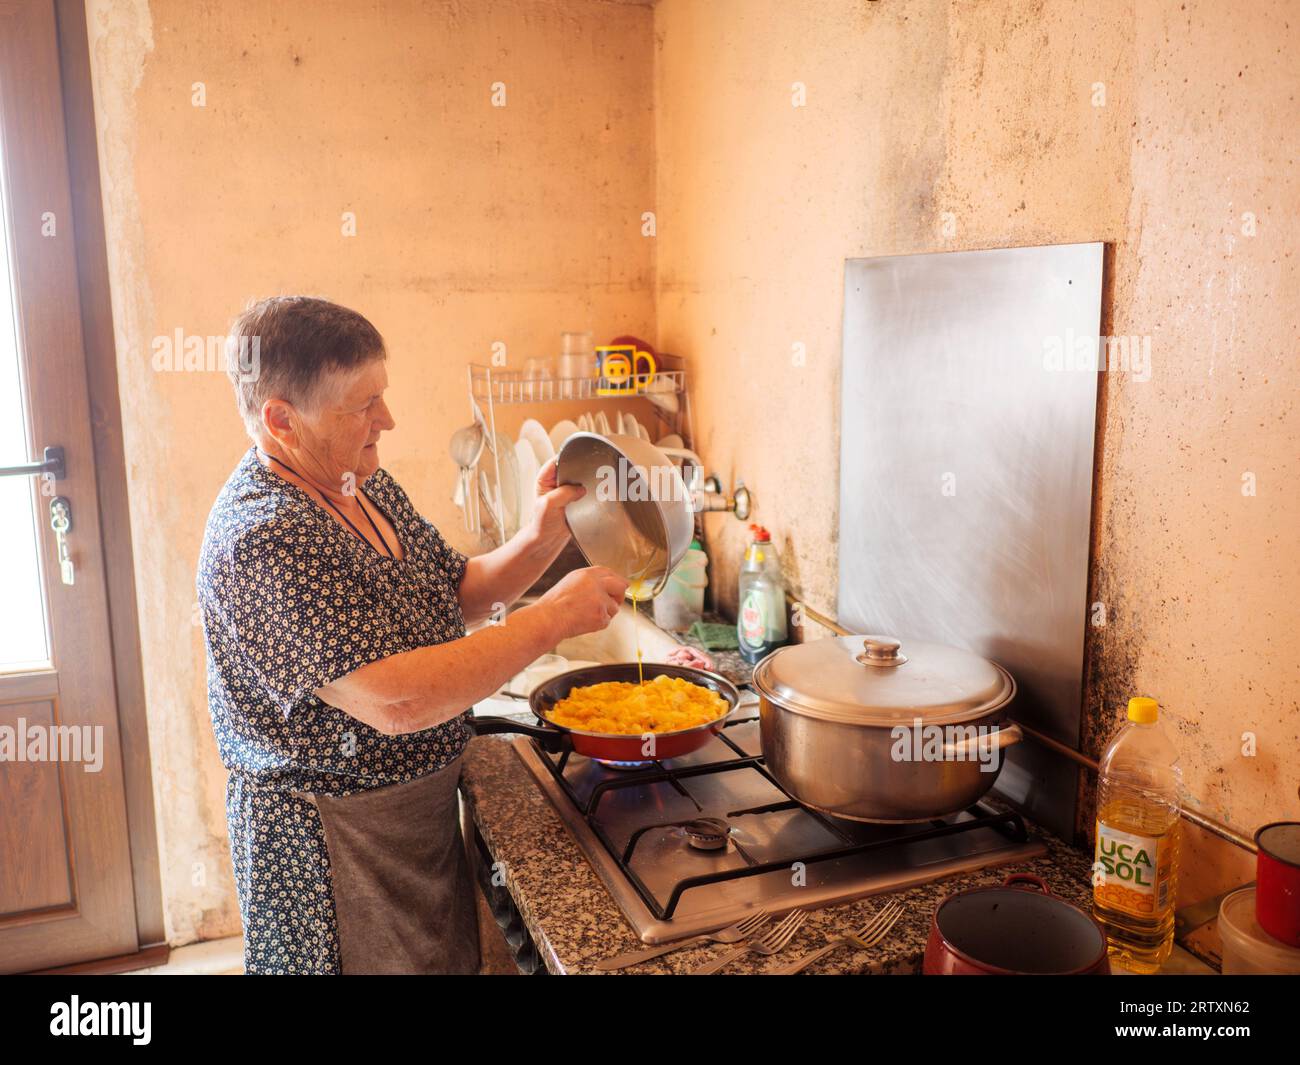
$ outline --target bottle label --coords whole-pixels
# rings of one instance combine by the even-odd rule
[[[739,613],[740,621],[740,639],[755,649],[765,642],[767,628],[764,610],[763,598],[756,589],[750,589],[741,605]]]
[[[1093,870],[1094,898],[1108,907],[1137,915],[1154,916],[1162,912],[1169,904],[1171,870],[1169,836],[1151,837],[1126,832],[1098,820],[1096,827],[1096,842]]]

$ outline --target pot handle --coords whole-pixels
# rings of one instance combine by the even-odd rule
[[[981,736],[966,737],[944,745],[943,752],[947,760],[959,760],[970,747],[977,751],[990,750],[1000,750],[1022,741],[1025,735],[1019,725],[1013,722],[998,728],[995,732]]]
[[[1019,887],[1025,890],[1036,890],[1046,895],[1053,896],[1053,893],[1044,879],[1034,874],[1022,873],[1015,873],[1007,876],[1003,883],[1002,887]]]
[[[556,729],[544,726],[535,726],[497,717],[470,717],[470,724],[475,736],[502,734],[522,734],[533,738],[543,750],[549,753],[561,753],[571,747],[569,735]]]

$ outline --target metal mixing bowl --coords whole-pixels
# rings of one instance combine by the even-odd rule
[[[582,484],[587,494],[566,508],[566,519],[579,549],[590,564],[605,566],[632,582],[643,580],[639,593],[634,583],[628,590],[640,601],[658,594],[690,545],[695,527],[690,495],[677,467],[657,447],[636,437],[579,432],[565,439],[558,454],[557,479],[559,484]]]

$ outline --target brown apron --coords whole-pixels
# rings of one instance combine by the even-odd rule
[[[406,782],[338,797],[305,792],[295,793],[314,803],[321,817],[329,856],[343,974],[476,974],[480,966],[475,890],[460,831],[457,796],[461,758],[438,771]]]

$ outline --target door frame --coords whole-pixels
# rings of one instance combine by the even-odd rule
[[[104,560],[129,842],[141,964],[157,964],[166,944],[145,697],[142,667],[126,471],[104,223],[85,2],[81,0],[54,0],[74,227],[79,296],[98,493],[97,502]],[[137,966],[129,955],[113,968],[126,970]]]

